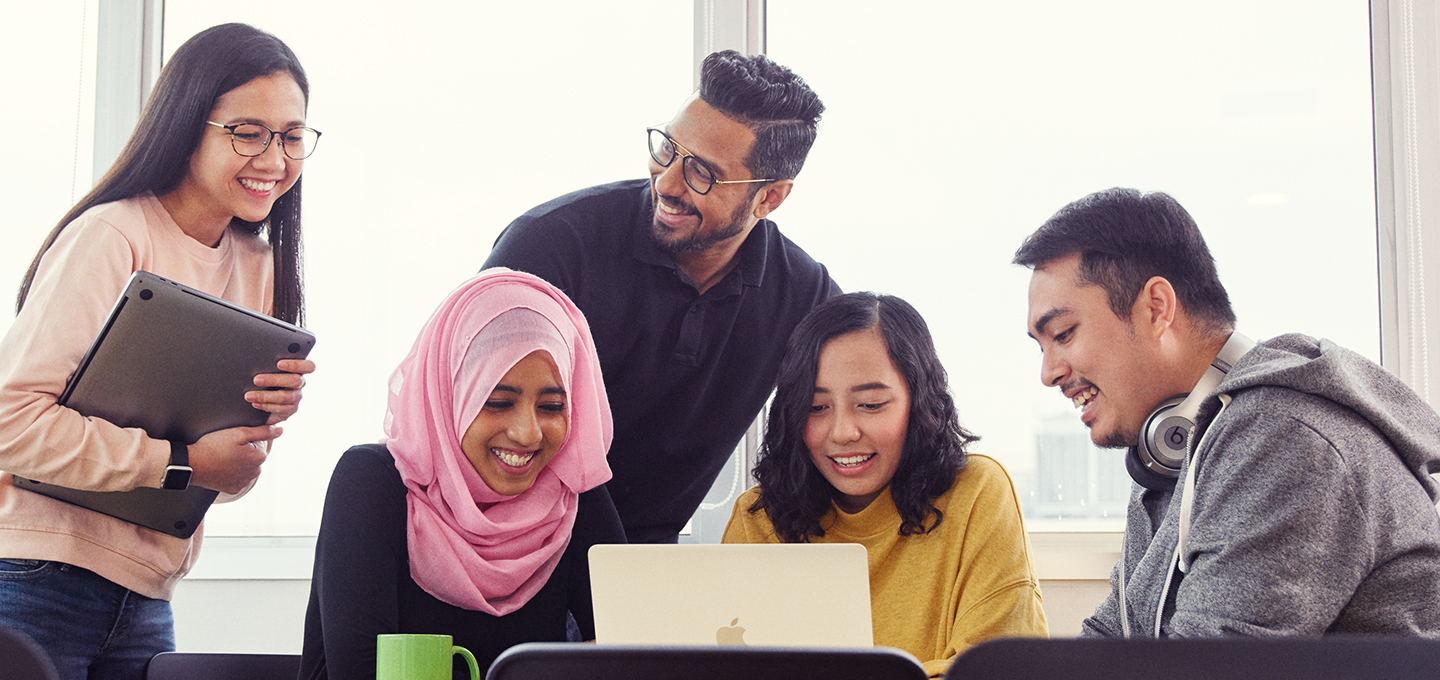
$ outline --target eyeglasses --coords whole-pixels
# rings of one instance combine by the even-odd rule
[[[321,135],[319,131],[306,127],[296,127],[281,131],[274,131],[263,125],[250,123],[233,125],[224,125],[211,121],[205,121],[210,125],[224,129],[230,134],[234,151],[244,157],[258,157],[267,150],[272,140],[279,136],[283,153],[288,157],[295,160],[303,160],[313,153]]]
[[[669,167],[677,157],[683,157],[682,166],[682,175],[687,185],[698,194],[707,194],[715,184],[733,184],[777,181],[773,179],[717,180],[714,171],[702,160],[677,143],[664,131],[654,128],[647,128],[650,155],[660,167]]]

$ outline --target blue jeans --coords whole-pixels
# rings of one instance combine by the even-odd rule
[[[0,558],[0,625],[13,627],[32,637],[50,656],[63,680],[142,680],[147,661],[157,653],[174,650],[173,617],[169,601],[152,599],[128,590],[88,570],[59,562]]]

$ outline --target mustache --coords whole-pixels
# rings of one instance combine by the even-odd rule
[[[691,213],[698,213],[698,210],[689,202],[681,198],[670,196],[660,193],[655,185],[655,179],[652,177],[650,182],[652,191],[652,198],[657,204],[662,200],[672,207],[676,207]]]
[[[1063,394],[1068,394],[1074,389],[1078,388],[1083,389],[1087,389],[1093,387],[1097,387],[1091,382],[1082,378],[1078,378],[1059,386]]]
[[[681,199],[667,196],[661,194],[657,194],[657,201],[662,201],[673,208],[678,208],[686,212],[693,213],[699,212],[693,205],[688,202]]]

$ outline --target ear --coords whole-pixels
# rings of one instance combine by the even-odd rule
[[[1132,309],[1132,323],[1138,328],[1144,329],[1154,336],[1159,337],[1172,328],[1179,312],[1178,300],[1173,287],[1167,279],[1156,275],[1148,280],[1139,293]]]
[[[756,194],[752,211],[753,216],[757,219],[762,219],[779,207],[788,196],[793,188],[793,180],[785,179],[769,183]]]

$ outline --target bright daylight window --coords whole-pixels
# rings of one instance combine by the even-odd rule
[[[398,3],[296,3],[267,0],[240,5],[186,0],[166,1],[164,49],[167,55],[189,36],[219,22],[243,21],[273,32],[297,52],[312,83],[308,123],[325,133],[303,176],[308,327],[317,334],[317,371],[308,382],[303,409],[288,425],[255,490],[241,502],[213,508],[207,517],[209,535],[315,535],[330,471],[346,447],[380,439],[387,380],[432,310],[451,289],[479,270],[500,230],[527,209],[571,190],[645,175],[645,126],[670,118],[691,88],[690,5],[662,0],[619,3],[461,3],[421,0]]]
[[[768,3],[768,53],[806,78],[828,105],[819,140],[792,196],[774,217],[784,232],[826,265],[844,288],[902,295],[927,317],[949,372],[964,424],[984,437],[975,450],[998,457],[1014,475],[1033,530],[1117,528],[1128,484],[1116,452],[1092,450],[1068,402],[1038,383],[1038,351],[1024,333],[1027,270],[1007,264],[1020,240],[1063,204],[1095,190],[1118,185],[1170,191],[1194,214],[1213,249],[1245,333],[1258,339],[1293,330],[1328,337],[1376,359],[1379,349],[1367,6],[1361,2],[1234,1],[1179,5],[1114,0],[880,5],[852,0],[778,0]],[[297,52],[312,78],[310,124],[326,133],[305,171],[305,231],[308,325],[320,337],[304,407],[289,425],[251,496],[210,512],[210,535],[314,535],[330,470],[345,447],[380,438],[386,378],[435,304],[482,263],[498,230],[526,209],[575,188],[644,175],[643,127],[669,119],[692,86],[692,4],[675,2],[385,3],[293,3],[265,0],[240,5],[171,0],[165,3],[165,54],[199,30],[224,21],[247,21],[278,34]],[[89,184],[95,3],[26,3],[0,31],[0,55],[9,57],[0,87],[26,104],[0,110],[8,135],[0,184],[10,215],[0,265],[0,299],[9,298],[40,239]],[[726,469],[712,497],[724,497],[732,473]]]
[[[974,450],[999,458],[1016,479],[1030,530],[1119,529],[1129,483],[1118,451],[1093,449],[1069,402],[1039,383],[1039,350],[1024,334],[1028,270],[1007,264],[1021,240],[1061,206],[1092,191],[1118,186],[1170,192],[1195,216],[1218,262],[1244,333],[1259,340],[1292,330],[1329,338],[1377,360],[1379,352],[1368,8],[1364,2],[1273,0],[1258,2],[1164,3],[1112,0],[905,4],[890,12],[859,1],[790,0],[768,3],[768,52],[807,78],[828,106],[818,140],[794,193],[774,217],[786,233],[829,267],[843,289],[894,293],[915,304],[930,324],[957,398],[962,423],[984,437]]]
[[[43,239],[56,222],[93,185],[92,162],[97,2],[22,3],[6,9],[6,20],[0,23],[0,88],[7,105],[0,107],[0,129],[6,130],[0,166],[0,203],[6,206],[5,226],[0,229],[4,245],[0,250],[0,334],[8,329],[14,317],[14,299],[22,276]]]

